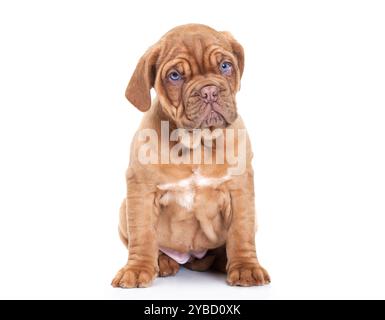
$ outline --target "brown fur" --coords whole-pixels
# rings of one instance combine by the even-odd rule
[[[267,273],[260,265],[256,257],[253,173],[251,165],[252,154],[249,140],[247,139],[246,172],[217,186],[203,186],[194,188],[195,196],[192,210],[188,210],[173,202],[167,203],[164,196],[167,191],[159,189],[160,184],[170,183],[190,177],[198,168],[205,177],[224,177],[229,167],[228,163],[220,165],[160,164],[142,165],[137,158],[138,150],[142,144],[136,136],[132,142],[130,164],[126,175],[127,193],[120,210],[119,235],[129,250],[128,262],[117,274],[111,284],[116,287],[147,287],[157,275],[163,276],[174,275],[180,267],[173,259],[159,252],[158,247],[161,246],[181,252],[185,252],[209,249],[206,257],[188,262],[185,266],[193,270],[202,271],[212,268],[222,271],[227,271],[227,282],[231,285],[249,286],[269,283],[270,279]],[[170,31],[157,43],[148,50],[140,60],[126,90],[126,98],[141,111],[146,111],[139,129],[151,128],[156,130],[160,136],[160,120],[169,120],[173,128],[201,128],[203,119],[201,102],[193,99],[194,91],[209,83],[215,83],[222,91],[217,105],[224,119],[219,127],[244,128],[243,122],[236,112],[235,94],[239,90],[244,64],[244,56],[242,47],[229,33],[218,32],[206,26],[193,24],[178,27]],[[177,68],[186,77],[186,83],[174,86],[165,80],[170,67]],[[224,57],[231,60],[233,67],[232,76],[225,77],[217,72],[217,65]],[[151,103],[150,90],[154,86],[158,97]]]

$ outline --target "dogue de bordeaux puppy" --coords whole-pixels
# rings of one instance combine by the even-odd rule
[[[257,260],[255,244],[255,217],[252,154],[249,138],[241,118],[237,113],[236,98],[244,68],[244,49],[228,32],[220,32],[199,23],[175,27],[148,49],[140,59],[128,84],[125,95],[132,104],[145,114],[132,143],[129,168],[126,173],[127,193],[120,210],[119,234],[129,253],[126,265],[119,270],[112,282],[113,287],[131,288],[149,286],[157,275],[162,276],[176,275],[181,265],[193,270],[202,271],[216,269],[227,273],[227,284],[245,286],[263,285],[270,283],[270,276]],[[150,92],[153,87],[157,97],[152,102]]]

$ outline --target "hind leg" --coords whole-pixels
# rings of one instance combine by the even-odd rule
[[[163,253],[164,252],[159,251],[158,261],[159,271],[159,276],[163,277],[175,275],[179,270],[179,264],[171,258]],[[126,199],[124,199],[122,203],[120,209],[119,228],[119,234],[120,238],[124,245],[128,248],[128,229],[126,213]]]
[[[180,267],[178,263],[170,257],[163,253],[164,252],[159,251],[158,261],[159,269],[159,276],[163,277],[172,276],[176,274],[179,270]]]

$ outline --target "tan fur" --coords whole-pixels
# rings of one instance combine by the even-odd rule
[[[247,136],[246,172],[241,175],[234,175],[229,179],[225,178],[229,167],[228,163],[220,165],[160,164],[143,165],[138,160],[137,155],[142,143],[135,135],[131,148],[130,164],[126,175],[127,193],[120,210],[119,235],[129,250],[128,262],[117,274],[112,283],[116,287],[147,287],[158,274],[162,276],[175,274],[179,267],[175,261],[158,251],[159,246],[168,248],[181,252],[195,251],[209,249],[207,256],[201,260],[191,261],[185,266],[193,270],[203,271],[211,267],[221,271],[227,270],[227,280],[230,285],[248,286],[253,285],[261,285],[271,282],[268,274],[258,263],[255,247],[255,226],[253,172],[251,165],[252,153],[249,140]],[[160,120],[169,120],[173,125],[170,130],[176,127],[195,128],[201,119],[186,116],[188,109],[186,99],[193,89],[179,89],[169,85],[163,81],[165,69],[169,62],[182,54],[189,63],[186,67],[186,60],[181,61],[184,72],[189,72],[195,76],[190,80],[191,88],[207,82],[207,75],[227,93],[223,98],[228,107],[223,111],[229,128],[244,128],[243,120],[236,113],[235,95],[239,88],[244,65],[243,48],[227,33],[218,32],[204,25],[186,25],[171,30],[159,42],[149,49],[141,59],[127,88],[126,95],[131,102],[142,111],[147,111],[138,130],[149,128],[155,129],[160,137]],[[212,56],[207,56],[205,49],[213,47],[234,59],[234,74],[225,81],[216,72],[216,62]],[[192,187],[179,189],[178,181],[189,179]],[[198,173],[203,177],[212,178],[208,183],[201,183],[193,177]],[[155,87],[158,97],[150,104],[150,87]],[[189,202],[189,192],[193,192],[193,202]]]

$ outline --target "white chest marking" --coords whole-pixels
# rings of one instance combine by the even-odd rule
[[[193,207],[195,196],[195,189],[198,187],[216,187],[223,183],[231,178],[230,175],[223,176],[218,178],[207,177],[200,175],[197,171],[188,178],[177,181],[177,182],[161,184],[157,186],[161,190],[167,191],[160,200],[161,205],[167,205],[171,202],[174,201],[180,205],[181,207],[185,208],[189,211],[191,211]]]
[[[171,202],[175,202],[181,206],[181,207],[185,208],[189,211],[191,211],[194,203],[195,192],[191,189],[192,190],[178,191],[169,191],[163,195],[161,199],[160,200],[160,204],[165,205],[167,205],[171,203]]]

